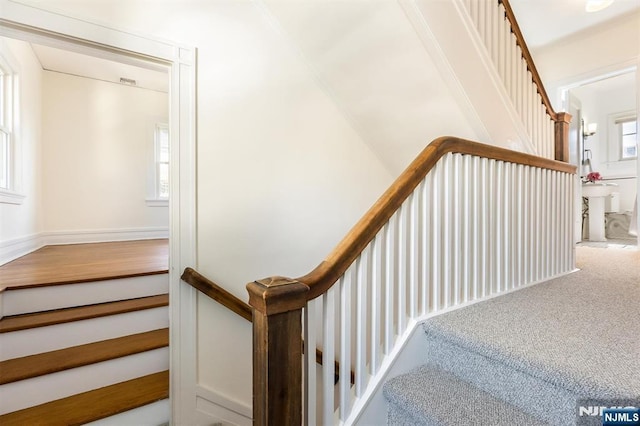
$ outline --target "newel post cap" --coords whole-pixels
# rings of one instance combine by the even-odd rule
[[[271,315],[301,309],[306,306],[307,298],[309,287],[305,284],[293,279],[277,276],[259,280],[249,283],[246,287],[249,294],[249,304],[256,310],[265,315]]]
[[[566,112],[558,112],[556,116],[556,123],[564,123],[568,124],[571,122],[572,116],[572,115]]]

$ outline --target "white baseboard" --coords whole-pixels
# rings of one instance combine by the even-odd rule
[[[57,245],[87,243],[135,240],[168,238],[169,232],[168,227],[151,227],[147,228],[104,229],[92,230],[54,231],[45,232],[41,234],[44,241],[44,245]]]
[[[0,242],[0,265],[2,265],[36,250],[44,246],[42,241],[41,234],[33,234],[28,236],[13,239]]]
[[[112,229],[57,231],[43,232],[0,242],[0,266],[36,250],[46,245],[56,245],[120,241],[151,239],[168,238],[169,232],[168,227],[149,227],[147,228],[134,228]]]
[[[198,425],[205,424],[210,425],[210,424],[226,426],[250,426],[253,424],[252,417],[252,408],[248,405],[225,396],[213,390],[198,384],[196,387],[196,422]]]

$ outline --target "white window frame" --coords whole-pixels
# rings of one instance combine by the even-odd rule
[[[153,128],[153,145],[151,150],[152,154],[150,157],[149,168],[149,185],[148,197],[146,201],[147,206],[152,207],[161,207],[168,206],[169,200],[169,196],[161,195],[161,172],[160,174],[161,164],[165,164],[169,165],[169,161],[163,161],[160,157],[160,150],[161,133],[166,132],[167,136],[170,137],[170,130],[168,124],[160,122],[155,122]]]
[[[638,150],[637,139],[638,123],[636,115],[631,116],[616,120],[615,123],[618,129],[618,142],[620,153],[620,158],[619,156],[620,161],[634,160],[638,160]],[[622,128],[624,123],[628,123],[631,122],[636,122],[636,130],[634,134],[636,142],[636,156],[626,157],[624,156],[623,143],[623,132]]]
[[[618,123],[625,121],[632,121],[638,118],[636,110],[627,110],[612,114],[607,115],[607,128],[606,149],[607,155],[606,168],[600,172],[606,172],[607,177],[630,177],[635,176],[637,172],[636,164],[637,158],[630,158],[622,159],[621,129]]]
[[[22,204],[25,197],[21,192],[21,172],[18,113],[20,95],[19,86],[19,70],[16,61],[11,55],[7,45],[4,41],[0,41],[0,132],[6,135],[6,146],[0,146],[4,151],[2,159],[5,172],[6,184],[0,186],[0,203],[11,204]]]

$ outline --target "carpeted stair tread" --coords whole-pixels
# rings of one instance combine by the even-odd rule
[[[607,286],[600,285],[606,279],[593,279],[594,271],[590,270],[588,280],[582,271],[433,318],[423,324],[428,339],[441,339],[493,360],[580,395],[592,395],[600,397],[632,397],[640,395],[640,371],[637,367],[640,356],[640,336],[635,325],[640,315],[640,267],[637,272],[629,274],[619,280],[608,280]]]
[[[64,323],[130,312],[159,307],[168,306],[169,302],[169,297],[166,293],[162,295],[152,296],[126,300],[78,307],[68,308],[30,314],[24,314],[5,317],[0,320],[0,333],[9,332]]]
[[[0,424],[4,426],[42,425],[53,426],[61,426],[80,425],[114,415],[164,399],[169,397],[169,371],[164,371],[72,396],[33,407],[5,414],[0,416]]]
[[[477,388],[449,373],[430,365],[424,365],[408,373],[389,380],[384,386],[384,394],[389,402],[388,425],[397,426],[403,425],[446,426],[492,425],[497,426],[530,426],[547,424],[533,417],[513,406]]]
[[[0,385],[79,367],[164,347],[169,346],[169,332],[168,328],[130,335],[43,353],[7,360],[0,362]]]

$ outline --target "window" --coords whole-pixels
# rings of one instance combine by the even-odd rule
[[[617,123],[619,128],[619,138],[621,146],[621,160],[634,159],[638,156],[636,139],[637,141],[637,121],[634,119],[628,119],[626,120],[621,120]]]
[[[13,123],[12,119],[13,105],[13,73],[3,56],[0,56],[0,190],[8,191],[13,189],[13,166],[12,162],[14,150],[12,146],[12,133]]]
[[[167,200],[169,197],[169,127],[165,124],[157,124],[155,130],[154,142],[155,148],[155,171],[156,193],[156,198],[162,200]]]
[[[19,148],[17,135],[17,126],[18,86],[18,76],[14,61],[10,56],[9,52],[4,43],[0,43],[0,203],[21,204],[25,196],[19,194],[20,180]]]

